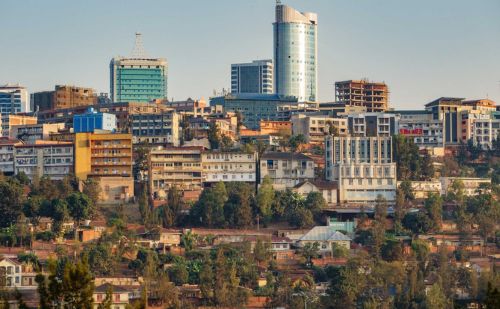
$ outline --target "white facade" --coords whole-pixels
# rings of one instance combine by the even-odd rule
[[[471,139],[473,140],[474,144],[479,145],[483,149],[491,149],[493,146],[493,141],[500,137],[500,119],[496,119],[489,117],[485,117],[483,118],[475,120],[472,125]]]
[[[399,122],[399,128],[398,133],[407,137],[413,139],[414,143],[421,148],[430,147],[444,147],[444,139],[443,122],[438,119],[434,119],[432,113],[427,111],[404,111],[400,112],[395,112],[400,115]]]
[[[329,127],[334,126],[338,131],[339,135],[345,135],[347,132],[347,119],[330,117],[326,115],[317,115],[297,114],[292,115],[290,120],[292,124],[292,135],[303,134],[305,137],[307,142],[323,143],[325,135],[329,134]]]
[[[349,133],[354,136],[392,136],[396,134],[398,129],[398,123],[399,117],[394,114],[378,112],[371,112],[369,113],[354,113],[345,114],[348,120]]]
[[[346,204],[358,204],[373,203],[379,195],[383,197],[390,203],[395,202],[397,181],[396,178],[396,164],[392,162],[392,137],[337,137],[327,136],[325,139],[325,147],[326,179],[330,181],[338,181],[339,203]]]
[[[3,115],[12,114],[31,111],[28,92],[26,88],[17,84],[7,84],[0,87],[0,114]]]
[[[15,174],[23,172],[30,178],[46,176],[53,180],[60,180],[74,171],[73,143],[69,142],[41,142],[41,143],[20,145],[17,145],[14,150]]]
[[[16,142],[16,141],[11,140],[4,138],[0,138],[0,172],[4,174],[13,174],[14,172],[14,149]]]
[[[18,262],[8,258],[3,258],[0,262],[0,273],[5,274],[5,286],[8,288],[18,288],[22,286],[22,265]]]
[[[238,153],[207,152],[202,154],[203,180],[204,183],[228,182],[256,182],[256,154]]]
[[[163,112],[159,114],[135,114],[131,115],[131,131],[133,144],[142,143],[146,142],[151,145],[165,145],[167,144],[175,146],[179,146],[179,139],[180,115],[173,110],[171,111]]]
[[[273,60],[255,60],[250,63],[231,64],[231,93],[267,93],[271,94],[274,93],[273,88]]]
[[[314,160],[302,154],[271,152],[262,155],[260,163],[260,182],[267,176],[269,176],[273,182],[274,187],[279,190],[283,190],[287,188],[292,188],[299,183],[308,180],[313,180],[315,175],[314,172]]]

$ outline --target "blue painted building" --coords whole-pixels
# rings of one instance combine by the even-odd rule
[[[96,130],[107,130],[112,131],[116,130],[116,116],[113,114],[96,112],[93,108],[89,108],[87,112],[83,114],[74,115],[73,120],[73,125],[74,133],[90,132],[94,132]]]

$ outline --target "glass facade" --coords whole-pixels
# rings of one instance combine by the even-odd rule
[[[276,22],[273,24],[274,30],[275,89],[278,94],[297,97],[300,102],[308,101],[315,102],[317,90],[317,29],[316,14],[310,13],[301,13],[287,6],[281,5],[276,6]]]
[[[0,115],[8,115],[23,112],[29,112],[30,110],[27,91],[24,87],[18,86],[4,85],[6,86],[0,86]]]
[[[272,60],[257,60],[250,63],[236,64],[232,64],[231,69],[231,93],[235,94],[240,93],[266,93],[270,94],[273,93],[273,69]]]
[[[155,99],[162,99],[167,97],[167,66],[166,61],[159,59],[113,59],[110,64],[111,86],[111,98],[113,102],[148,102]]]

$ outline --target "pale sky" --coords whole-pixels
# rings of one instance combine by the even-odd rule
[[[52,0],[3,0],[0,22],[0,84],[11,82],[25,84],[30,92],[53,89],[55,84],[70,84],[94,88],[99,92],[109,92],[109,61],[114,56],[131,54],[135,32],[143,33],[145,48],[150,56],[167,58],[169,65],[168,97],[179,101],[188,97],[208,99],[214,91],[230,87],[230,64],[258,59],[272,59],[272,26],[275,0],[193,0],[189,1],[157,0],[132,1],[128,0],[96,0],[74,1]],[[471,98],[490,98],[500,103],[500,0],[426,0],[414,1],[392,0],[281,0],[298,10],[318,13],[319,100],[331,102],[334,98],[334,81],[365,78],[388,83],[391,92],[390,105],[398,109],[415,109],[438,97],[449,96]]]

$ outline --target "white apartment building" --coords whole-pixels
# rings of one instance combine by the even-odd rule
[[[11,140],[7,138],[0,138],[0,172],[7,175],[11,175],[14,174],[14,151],[15,145],[19,142],[16,140]]]
[[[208,184],[215,183],[220,181],[225,182],[256,182],[256,161],[257,157],[255,152],[250,154],[246,153],[218,152],[204,152],[201,157],[203,170],[203,183]]]
[[[395,201],[397,181],[396,180],[396,164],[392,162],[392,137],[339,137],[327,136],[325,139],[325,171],[326,179],[330,181],[338,181],[339,203],[344,204],[358,204],[373,203],[380,194],[383,197],[391,204]]]
[[[73,173],[74,169],[73,142],[36,141],[38,142],[31,144],[18,144],[14,149],[15,175],[23,171],[31,180],[35,177],[47,176],[54,180],[60,180],[69,174]]]
[[[443,122],[438,119],[434,119],[432,112],[423,110],[424,111],[401,111],[393,112],[399,115],[399,128],[398,133],[407,137],[408,138],[412,138],[415,144],[421,148],[432,147],[444,147],[444,137]]]
[[[292,188],[299,183],[308,180],[313,180],[315,175],[314,172],[314,163],[313,159],[305,155],[299,153],[281,152],[269,152],[263,154],[260,161],[260,183],[267,176],[269,176],[273,182],[274,187],[279,190],[283,190],[288,188]]]
[[[475,145],[479,145],[483,149],[490,149],[493,147],[493,143],[496,139],[500,138],[500,118],[494,118],[489,115],[486,117],[482,117],[474,120],[471,131],[471,135],[470,137],[473,141]]]
[[[298,114],[293,114],[290,120],[292,124],[292,135],[304,134],[307,143],[323,143],[325,135],[329,135],[330,126],[337,128],[339,135],[343,135],[347,134],[347,119],[331,117],[327,115],[317,114],[305,114],[302,113]]]
[[[173,111],[167,111],[157,114],[136,114],[130,115],[131,119],[131,126],[132,140],[134,144],[146,142],[151,145],[168,145],[179,146],[179,126],[180,118],[179,114],[172,110]]]
[[[353,113],[343,115],[346,116],[348,121],[348,127],[350,135],[355,136],[392,136],[397,133],[399,117],[394,114],[378,112],[371,112],[367,113]]]

